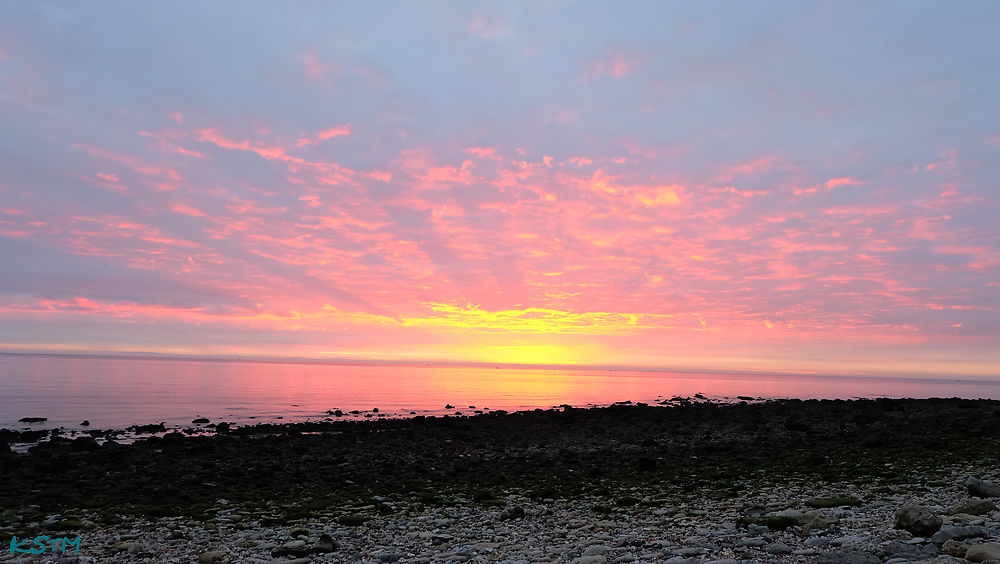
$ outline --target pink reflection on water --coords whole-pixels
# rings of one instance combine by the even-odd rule
[[[21,428],[20,417],[49,417],[44,427],[61,426],[74,429],[86,418],[95,429],[163,421],[171,425],[189,424],[197,416],[243,423],[254,421],[321,419],[334,409],[366,411],[378,407],[382,415],[440,414],[448,403],[467,414],[477,410],[514,410],[553,407],[564,403],[577,406],[610,404],[617,401],[654,402],[658,399],[699,394],[714,398],[745,396],[771,398],[931,397],[1000,398],[1000,386],[997,382],[841,376],[704,374],[558,369],[530,369],[440,366],[385,366],[63,357],[0,355],[0,427]]]

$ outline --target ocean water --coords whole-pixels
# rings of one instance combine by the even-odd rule
[[[386,416],[417,414],[436,415],[445,413],[546,408],[566,404],[581,407],[627,401],[651,403],[663,398],[700,394],[717,400],[742,396],[769,398],[936,397],[1000,398],[1000,381],[842,376],[683,373],[535,368],[386,365],[360,365],[17,355],[0,354],[0,428],[14,429],[59,427],[76,430],[84,419],[95,429],[115,428],[162,421],[170,426],[189,425],[195,417],[238,423],[317,420],[327,417],[327,410],[362,411],[355,417],[374,416],[373,407]],[[21,417],[46,417],[49,421],[33,425],[17,422]],[[448,403],[457,409],[444,409]]]

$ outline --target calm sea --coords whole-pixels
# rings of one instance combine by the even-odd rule
[[[700,394],[713,398],[744,396],[775,398],[936,397],[1000,398],[1000,381],[782,375],[754,375],[438,366],[387,366],[42,356],[0,354],[0,428],[19,429],[29,427],[17,420],[23,417],[46,417],[45,428],[60,426],[75,430],[83,420],[89,420],[92,428],[113,428],[164,421],[169,425],[189,424],[194,417],[206,417],[214,421],[247,422],[320,420],[328,410],[362,411],[361,417],[375,408],[385,415],[472,413],[476,410],[515,410],[551,407],[566,404],[577,406],[604,405],[619,401],[652,402],[662,398]],[[445,410],[446,403],[457,408]]]

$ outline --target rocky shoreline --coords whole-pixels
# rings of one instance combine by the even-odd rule
[[[217,436],[163,435],[126,445],[57,437],[21,453],[0,452],[0,474],[6,487],[0,490],[0,561],[49,562],[575,562],[579,564],[614,562],[778,562],[867,563],[988,561],[1000,557],[1000,514],[991,499],[1000,487],[1000,401],[948,399],[912,400],[784,401],[727,406],[685,398],[671,407],[634,405],[459,417],[330,422],[224,428]],[[80,536],[80,554],[26,554],[7,551],[10,540],[38,537]]]

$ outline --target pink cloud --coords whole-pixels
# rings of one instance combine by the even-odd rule
[[[206,217],[206,214],[201,210],[189,205],[181,203],[177,203],[170,206],[170,210],[176,213],[187,215],[195,217]]]
[[[312,138],[308,137],[298,138],[296,145],[300,147],[316,144],[321,141],[330,139],[334,137],[351,135],[352,131],[349,125],[344,125],[340,126],[335,126],[319,132]]]
[[[849,177],[840,177],[834,178],[828,180],[825,184],[828,190],[831,190],[840,186],[855,186],[862,185],[863,183],[853,178]]]
[[[637,67],[644,62],[645,58],[619,53],[615,53],[601,59],[589,63],[583,73],[584,80],[591,80],[602,77],[621,78],[632,74]]]
[[[302,61],[304,65],[307,77],[315,81],[324,82],[333,74],[339,72],[339,66],[334,64],[329,64],[321,62],[318,57],[317,53],[315,49],[311,49],[302,56]]]

